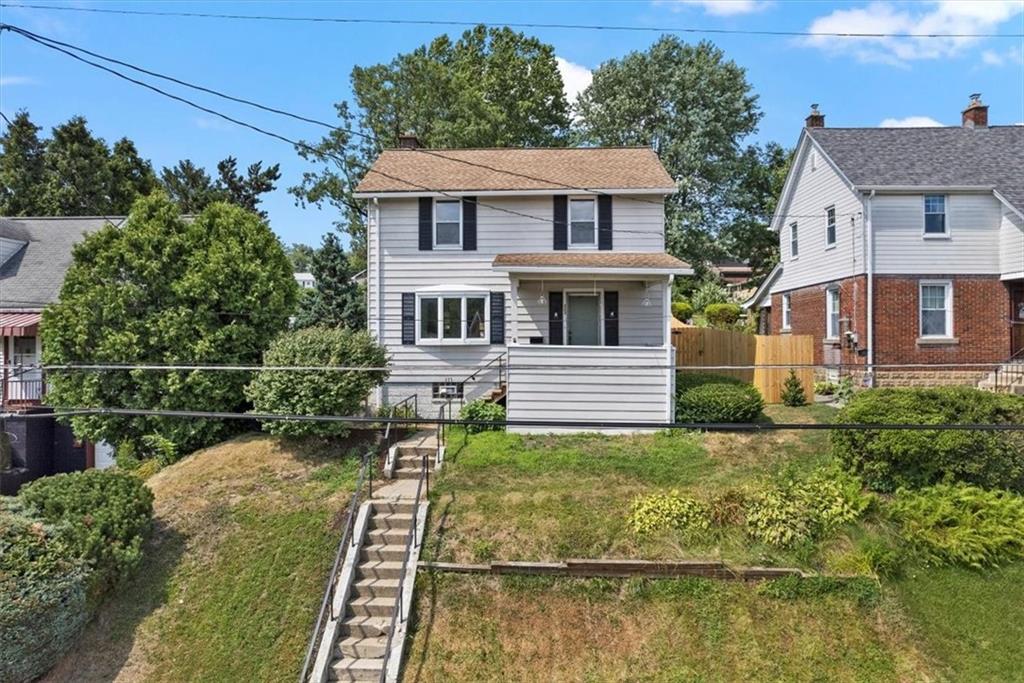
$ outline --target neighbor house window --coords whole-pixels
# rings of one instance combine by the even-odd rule
[[[441,248],[461,248],[462,225],[461,227],[462,213],[461,201],[455,200],[436,200],[435,205],[434,246]]]
[[[927,236],[943,236],[947,235],[946,213],[946,197],[942,195],[927,195],[924,199],[924,234]]]
[[[419,301],[419,342],[455,343],[485,340],[486,331],[486,297],[481,295],[440,295],[436,296],[420,296]]]
[[[592,199],[571,199],[569,206],[570,232],[570,245],[580,247],[592,247],[597,245],[596,210],[596,201]]]
[[[827,316],[826,323],[827,324],[826,337],[830,339],[838,339],[840,334],[840,291],[837,287],[826,289],[826,312]]]
[[[922,337],[952,337],[952,283],[945,281],[941,282],[927,281],[920,284],[919,300],[920,304],[920,329]]]
[[[446,399],[450,398],[461,399],[464,395],[464,384],[460,382],[459,383],[451,382],[437,382],[432,384],[432,399]]]
[[[782,329],[787,330],[791,328],[791,316],[792,312],[791,303],[791,295],[787,293],[782,295],[782,304],[781,308],[782,320]]]
[[[796,222],[790,223],[790,256],[795,257],[799,255],[798,242],[798,226]]]
[[[836,216],[835,207],[830,207],[826,209],[826,247],[831,247],[835,246],[837,237],[836,224]]]

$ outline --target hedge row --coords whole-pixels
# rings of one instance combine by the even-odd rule
[[[678,373],[676,383],[676,418],[677,422],[700,423],[746,423],[758,420],[761,416],[764,405],[763,398],[755,387],[740,380],[729,376],[700,373]]]

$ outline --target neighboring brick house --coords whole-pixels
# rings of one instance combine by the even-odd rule
[[[762,332],[804,334],[814,336],[816,364],[856,366],[857,375],[880,384],[977,382],[997,365],[1024,357],[1024,126],[988,126],[988,107],[974,94],[958,127],[910,128],[824,128],[824,116],[814,107],[801,134],[772,226],[780,236],[780,263],[745,306],[762,309]]]

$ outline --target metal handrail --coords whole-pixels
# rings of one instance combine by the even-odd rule
[[[350,503],[344,530],[325,589],[317,619],[309,641],[301,673],[299,679],[300,683],[307,683],[317,647],[326,626],[326,617],[330,608],[331,619],[337,619],[333,606],[338,574],[350,542],[356,513],[360,504],[360,495],[372,462],[375,458],[372,450],[364,455],[354,492]],[[370,495],[372,498],[372,474],[370,480]]]
[[[1008,375],[1007,387],[1009,388],[1015,380],[1024,380],[1024,348],[1016,352],[1005,362],[995,369],[994,374],[994,385],[997,392],[1001,387],[1001,378],[1006,380]],[[1021,367],[1014,367],[1019,365]]]
[[[504,383],[505,371],[505,359],[508,352],[503,352],[479,368],[458,383],[463,385],[467,382],[474,380],[483,372],[496,363],[498,364],[498,384],[499,388]]]
[[[404,592],[403,588],[411,558],[413,543],[416,537],[416,532],[418,511],[425,483],[427,496],[429,496],[429,473],[428,458],[425,453],[421,458],[421,471],[411,515],[412,519],[405,543],[405,549],[403,555],[404,560],[397,583],[397,598],[388,633],[379,681],[385,682],[390,658],[393,639],[400,618],[403,623],[408,619],[404,614]]]

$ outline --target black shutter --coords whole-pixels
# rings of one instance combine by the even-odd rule
[[[463,234],[462,239],[464,251],[477,251],[477,203],[475,197],[466,197],[462,201]]]
[[[424,251],[432,250],[433,238],[433,199],[429,197],[420,197],[419,202],[419,250]]]
[[[619,346],[619,299],[617,291],[604,291],[604,345],[609,346]]]
[[[597,200],[598,226],[598,246],[599,250],[612,250],[613,246],[613,236],[612,227],[613,223],[612,214],[612,197],[608,195],[600,195]]]
[[[416,297],[415,293],[402,293],[402,345],[415,345],[416,341]]]
[[[553,224],[554,228],[553,247],[554,250],[567,250],[568,246],[568,198],[565,196],[553,196]]]
[[[503,292],[490,292],[490,344],[505,344],[505,296]]]
[[[563,345],[563,297],[562,292],[549,292],[549,344],[554,345]]]

